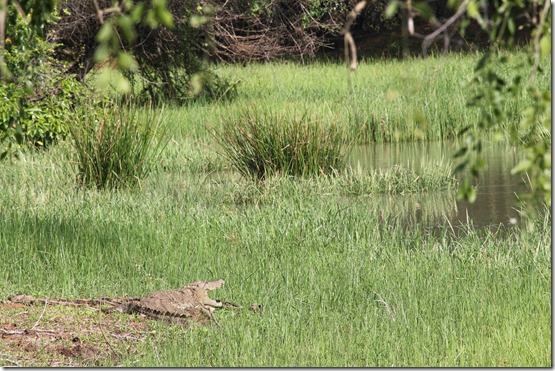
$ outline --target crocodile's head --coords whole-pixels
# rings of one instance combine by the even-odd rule
[[[186,287],[190,288],[193,288],[201,290],[210,291],[220,288],[225,282],[223,279],[219,279],[215,281],[198,281],[193,283]]]
[[[223,305],[220,300],[215,300],[208,297],[207,292],[221,287],[225,281],[222,279],[217,279],[219,280],[209,282],[207,281],[198,281],[193,283],[182,289],[191,290],[195,291],[198,299],[203,305],[207,306],[207,309],[211,311],[215,308],[221,308]]]

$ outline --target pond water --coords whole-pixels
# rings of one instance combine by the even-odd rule
[[[528,189],[521,175],[511,176],[510,171],[522,157],[516,149],[505,144],[493,143],[484,143],[483,154],[487,164],[487,168],[480,177],[477,184],[478,195],[476,201],[472,204],[463,200],[456,201],[456,189],[449,192],[431,192],[418,195],[408,195],[382,196],[369,202],[383,209],[394,208],[394,212],[388,211],[389,216],[393,215],[401,221],[410,225],[416,222],[432,228],[450,224],[455,228],[460,228],[470,221],[475,228],[509,226],[520,221],[516,193],[526,193]],[[430,161],[435,162],[442,158],[446,163],[456,164],[453,155],[459,147],[456,143],[444,142],[418,142],[416,143],[401,143],[371,144],[354,147],[349,158],[350,165],[354,167],[359,166],[363,169],[388,169],[395,165],[411,167],[417,171],[423,165]]]

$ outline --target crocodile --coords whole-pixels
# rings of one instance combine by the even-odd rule
[[[166,290],[153,292],[143,297],[104,298],[90,299],[60,299],[38,298],[28,295],[15,295],[8,298],[11,303],[19,303],[27,305],[48,304],[79,306],[85,306],[93,308],[100,308],[104,313],[116,310],[126,313],[136,313],[151,318],[179,324],[186,324],[192,321],[201,324],[205,324],[212,320],[216,323],[213,313],[216,308],[233,308],[240,309],[241,307],[235,304],[212,299],[208,297],[208,292],[221,287],[224,283],[223,278],[215,281],[197,281],[176,290]]]

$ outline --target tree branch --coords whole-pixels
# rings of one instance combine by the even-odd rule
[[[466,10],[469,0],[464,0],[455,14],[450,18],[441,26],[432,33],[425,37],[422,43],[422,47],[423,55],[426,56],[428,48],[437,36],[438,36],[443,32],[464,14]]]

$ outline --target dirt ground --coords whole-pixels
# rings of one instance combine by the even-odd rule
[[[40,367],[89,366],[116,366],[123,355],[137,354],[137,346],[152,334],[152,321],[143,317],[115,312],[105,313],[95,308],[87,307],[73,307],[45,304],[28,306],[21,303],[0,303],[0,366]]]

